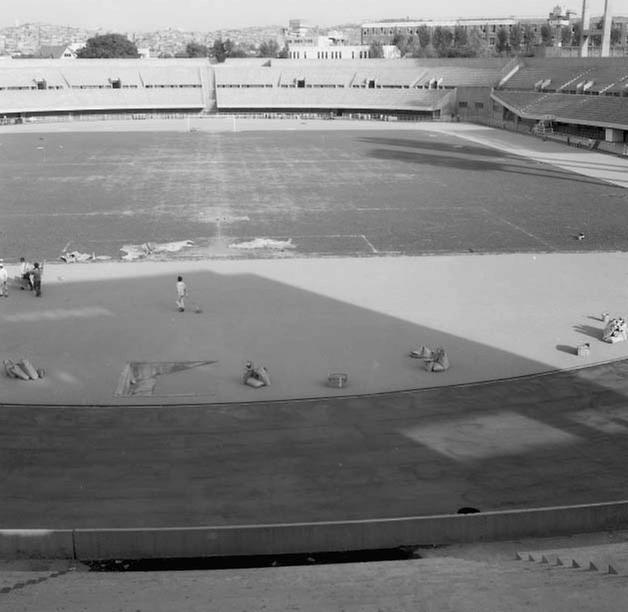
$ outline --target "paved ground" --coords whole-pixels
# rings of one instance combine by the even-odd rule
[[[249,523],[272,515],[275,521],[330,520],[454,512],[461,506],[495,509],[614,500],[625,496],[627,346],[602,343],[600,313],[624,314],[626,254],[546,255],[387,259],[189,262],[184,276],[206,309],[202,314],[175,312],[172,281],[181,264],[101,264],[50,268],[43,299],[16,290],[1,302],[4,336],[2,358],[26,356],[49,372],[45,381],[29,383],[1,378],[2,398],[23,406],[1,408],[5,425],[0,433],[3,494],[0,521],[6,527],[152,526]],[[173,374],[151,399],[113,398],[125,362],[138,361],[219,360],[205,370]],[[452,370],[439,375],[426,374],[406,353],[420,343],[445,345],[452,360]],[[351,383],[340,396],[433,386],[427,391],[331,399],[324,383],[329,369],[346,369]],[[250,356],[267,364],[275,383],[257,392],[239,382],[241,362]],[[620,358],[608,365],[506,383],[461,387],[450,385],[588,365]],[[579,342],[591,343],[591,357],[579,359],[573,351]],[[119,408],[64,407],[70,403],[120,404]],[[311,401],[274,401],[297,397],[320,397]],[[154,407],[129,409],[140,402]],[[37,406],[55,400],[60,406]]]
[[[473,382],[582,366],[628,356],[627,344],[612,345],[601,342],[601,312],[623,315],[628,296],[628,254],[567,254],[400,258],[312,259],[49,265],[46,270],[43,299],[37,299],[28,291],[11,290],[10,298],[0,301],[0,317],[3,327],[2,359],[29,358],[36,366],[46,368],[47,378],[34,384],[0,377],[3,402],[27,404],[128,404],[235,402],[362,394]],[[128,362],[179,362],[204,360],[218,363],[159,378],[153,397],[115,397],[121,375]],[[410,350],[421,344],[446,347],[453,365],[451,371],[437,376],[423,371],[420,362],[407,358]],[[256,391],[241,384],[240,375],[246,359],[266,364],[274,381],[271,387]],[[183,274],[191,292],[190,309],[178,314],[173,300],[176,275]],[[349,373],[349,385],[341,391],[326,387],[327,374],[337,370]],[[586,360],[575,355],[576,345],[590,341],[592,354]],[[193,312],[193,302],[203,306],[202,314]]]

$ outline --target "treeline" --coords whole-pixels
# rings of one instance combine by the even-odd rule
[[[289,54],[287,46],[281,48],[276,40],[272,39],[263,42],[258,46],[251,44],[248,45],[235,43],[229,39],[223,41],[221,37],[214,41],[213,45],[209,46],[194,42],[188,43],[184,51],[176,54],[175,57],[190,57],[195,58],[204,57],[213,58],[216,62],[221,63],[228,58],[257,57],[280,58],[287,58]]]
[[[495,45],[489,45],[488,36],[476,28],[470,30],[462,26],[451,28],[439,26],[432,28],[424,25],[419,27],[416,34],[409,35],[399,32],[393,37],[392,44],[396,46],[403,57],[478,57],[518,55],[532,55],[535,45],[553,46],[559,43],[563,46],[576,46],[580,44],[581,28],[579,23],[575,23],[573,27],[565,27],[558,29],[551,28],[548,24],[543,24],[536,33],[531,24],[515,24],[511,29],[502,27],[489,35],[495,38]],[[620,28],[614,28],[611,32],[611,44],[618,44],[620,37]],[[372,43],[371,48],[371,57],[380,57],[380,43]],[[592,45],[601,45],[601,36],[595,34],[592,38]]]
[[[288,57],[288,50],[285,45],[282,49],[276,40],[270,39],[258,45],[247,45],[237,44],[229,39],[223,40],[218,37],[210,47],[196,42],[189,42],[184,50],[173,55],[159,56],[166,57],[199,58],[204,57],[211,58],[220,63],[231,57],[235,58],[242,57]],[[77,57],[82,58],[138,58],[139,54],[136,45],[124,35],[112,33],[113,34],[99,35],[88,39],[85,46],[77,51]]]

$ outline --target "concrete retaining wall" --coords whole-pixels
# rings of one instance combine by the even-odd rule
[[[447,515],[361,521],[210,527],[143,529],[84,529],[56,531],[34,530],[16,530],[0,531],[0,558],[37,557],[75,558],[84,560],[257,555],[394,548],[404,545],[441,545],[451,543],[504,540],[612,530],[628,528],[628,501],[598,504],[483,513],[467,515]]]
[[[27,558],[71,558],[75,557],[74,548],[74,534],[72,530],[17,529],[0,530],[0,558],[6,559]]]
[[[470,515],[449,515],[361,521],[221,527],[204,527],[184,529],[108,530],[76,530],[74,534],[76,555],[80,559],[229,556],[394,548],[403,545],[433,545],[462,542],[501,540],[610,530],[628,527],[628,501],[613,503],[474,514]]]

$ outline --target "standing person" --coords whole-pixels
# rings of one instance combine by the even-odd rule
[[[41,297],[41,289],[42,269],[39,264],[40,263],[35,262],[33,267],[32,274],[32,279],[33,285],[35,292],[36,297]]]
[[[27,283],[30,291],[34,290],[33,289],[33,285],[31,277],[32,271],[32,267],[30,263],[26,261],[24,257],[20,257],[20,272],[22,281],[21,284],[20,289],[24,290]]]
[[[7,287],[8,279],[8,273],[4,266],[2,262],[0,262],[0,296],[8,297],[8,291]]]
[[[185,309],[185,304],[184,299],[187,295],[187,289],[186,285],[183,280],[182,276],[178,276],[176,285],[177,297],[176,304],[178,308],[179,312],[183,312]]]

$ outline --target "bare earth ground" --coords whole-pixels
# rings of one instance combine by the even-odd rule
[[[240,251],[229,245],[259,237],[293,241],[294,248],[279,254],[284,257],[486,252],[628,250],[628,238],[622,228],[628,192],[618,186],[626,184],[627,160],[575,150],[521,136],[514,143],[512,135],[474,126],[423,124],[392,128],[393,124],[365,124],[361,122],[274,122],[275,131],[257,129],[270,126],[261,121],[244,123],[236,132],[226,130],[230,124],[217,119],[200,122],[197,132],[167,130],[185,125],[149,122],[154,131],[101,131],[36,133],[4,130],[0,133],[1,249],[5,259],[57,260],[64,250],[74,250],[119,258],[121,245],[193,239],[197,247],[185,255],[197,257],[269,257],[277,253]],[[574,239],[580,231],[587,235],[583,242]],[[599,177],[615,180],[617,184],[604,183]],[[92,130],[108,125],[91,123]]]

